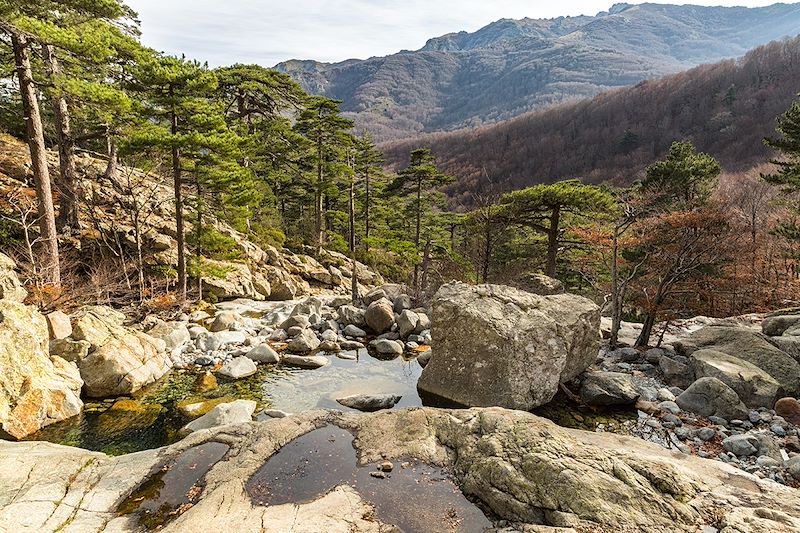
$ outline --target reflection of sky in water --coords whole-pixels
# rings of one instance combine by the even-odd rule
[[[268,377],[264,384],[264,392],[271,400],[272,408],[296,413],[301,411],[324,408],[350,410],[336,402],[336,398],[357,394],[393,394],[402,395],[401,401],[397,404],[397,408],[420,406],[421,402],[416,387],[422,369],[416,360],[406,361],[401,357],[389,361],[379,360],[369,355],[366,350],[359,350],[358,360],[346,360],[330,355],[330,364],[320,369],[313,370],[291,369],[288,375]]]

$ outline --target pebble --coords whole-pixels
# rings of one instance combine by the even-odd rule
[[[372,471],[368,474],[373,477],[375,478],[384,479],[387,477],[386,473],[382,471]]]
[[[711,428],[702,428],[697,432],[697,436],[702,440],[707,442],[713,440],[716,436],[716,431]]]
[[[390,472],[393,470],[394,466],[392,462],[386,461],[385,460],[380,466],[381,471],[386,472]]]
[[[663,401],[658,404],[659,409],[666,412],[676,415],[681,412],[680,407],[673,401]]]

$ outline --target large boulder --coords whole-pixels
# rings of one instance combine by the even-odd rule
[[[783,387],[785,393],[789,395],[800,395],[800,364],[792,357],[769,342],[766,336],[753,330],[741,327],[723,326],[707,326],[673,343],[677,351],[683,355],[689,356],[698,350],[705,348],[731,355],[754,365],[767,373]]]
[[[27,297],[27,292],[22,285],[15,271],[16,266],[13,260],[4,254],[0,253],[0,300],[4,299],[21,302]]]
[[[419,390],[465,406],[500,406],[515,409],[529,410],[550,401],[556,393],[559,383],[572,379],[585,370],[596,358],[598,349],[600,308],[588,299],[569,294],[545,296],[534,295],[511,287],[496,285],[471,286],[463,283],[450,283],[441,287],[433,299],[432,337],[437,353],[425,368],[418,383]]]
[[[84,382],[87,395],[91,397],[106,397],[128,395],[164,376],[172,367],[172,362],[166,350],[166,342],[146,334],[123,326],[124,315],[106,307],[98,306],[90,306],[81,310],[75,322],[73,339],[86,341],[91,344],[89,355],[77,361]]]
[[[589,405],[601,406],[634,405],[640,396],[631,375],[622,373],[610,372],[587,372],[583,379],[580,390],[580,398]]]
[[[296,276],[291,275],[288,271],[270,265],[262,267],[262,272],[266,277],[271,288],[269,299],[275,301],[292,300],[309,292],[309,288],[308,283]]]
[[[526,292],[539,295],[547,295],[562,294],[566,291],[561,281],[539,273],[525,273],[515,278],[510,284],[515,287]]]
[[[150,336],[161,340],[165,342],[166,350],[170,352],[190,342],[191,338],[186,324],[181,322],[169,322],[159,321],[156,325],[147,332]]]
[[[715,416],[728,420],[742,420],[747,417],[749,410],[741,401],[735,391],[718,379],[711,377],[705,377],[697,380],[676,398],[676,402],[681,409],[706,417]]]
[[[780,315],[768,317],[762,322],[762,331],[764,335],[771,336],[779,336],[784,334],[788,330],[799,324],[800,324],[800,315]]]
[[[751,363],[724,353],[704,348],[693,353],[690,358],[690,365],[696,378],[709,377],[717,378],[735,391],[745,405],[755,408],[760,407],[771,408],[776,400],[782,392],[780,384],[767,373]]]
[[[59,357],[49,355],[47,321],[36,309],[11,300],[0,300],[0,421],[2,432],[14,438],[22,438],[35,432],[45,426],[79,414],[83,404],[79,396],[83,382],[76,366]]]
[[[497,531],[665,532],[686,533],[717,529],[727,532],[771,533],[797,531],[800,527],[800,497],[797,490],[764,480],[724,463],[676,453],[651,443],[615,434],[568,430],[529,413],[499,409],[445,410],[421,408],[408,410],[385,410],[371,414],[313,411],[289,417],[196,431],[190,437],[168,447],[118,457],[40,442],[0,442],[0,531],[31,533],[94,531],[134,532],[143,530],[142,518],[161,501],[151,487],[174,481],[203,488],[166,501],[158,526],[166,533],[213,531],[376,533],[398,530],[380,520],[386,511],[414,517],[419,531],[450,530],[452,525],[477,526],[469,517],[483,518],[466,502],[446,510],[436,506],[448,485],[426,483],[419,471],[429,471],[424,465],[439,465],[452,472],[459,489],[497,520],[514,525]],[[253,477],[273,457],[286,472],[331,469],[313,478],[318,482],[317,494],[286,505],[261,505],[252,491],[263,477]],[[374,480],[368,486],[395,496],[376,510],[349,484],[358,459],[364,474],[385,462],[413,461],[419,468],[405,469],[396,480]],[[118,505],[127,498],[136,504],[147,498],[134,514],[121,516]],[[318,438],[307,451],[295,439],[318,428]],[[198,465],[175,471],[169,478],[164,476],[170,465]],[[357,436],[351,447],[340,427]],[[287,455],[277,452],[291,442]]]
[[[220,300],[239,298],[247,298],[255,300],[265,300],[267,296],[257,291],[254,277],[248,265],[241,263],[217,261],[204,258],[204,265],[208,271],[213,271],[215,275],[207,275],[202,278],[202,284],[204,292],[213,294]]]

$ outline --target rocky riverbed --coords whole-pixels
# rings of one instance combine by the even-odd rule
[[[193,309],[177,317],[151,316],[135,324],[113,308],[95,306],[45,316],[9,297],[0,300],[0,360],[6,365],[0,415],[7,436],[34,442],[3,445],[13,459],[0,461],[0,477],[13,493],[0,489],[1,519],[9,523],[16,505],[31,515],[30,530],[67,530],[95,521],[113,532],[145,526],[190,531],[212,511],[203,505],[215,492],[216,463],[239,464],[232,454],[253,439],[263,438],[262,464],[247,464],[237,481],[250,487],[247,520],[289,520],[279,509],[284,504],[333,532],[349,523],[358,531],[390,531],[384,523],[400,523],[386,509],[397,507],[414,485],[433,483],[436,490],[461,494],[450,510],[433,508],[420,519],[458,532],[481,516],[498,531],[536,531],[544,525],[582,531],[712,531],[795,531],[798,525],[794,488],[800,481],[800,402],[800,314],[718,320],[699,318],[673,326],[660,348],[610,350],[598,337],[604,328],[598,307],[587,299],[554,291],[539,295],[504,286],[445,285],[428,305],[419,305],[398,285],[385,285],[366,292],[358,302],[331,293],[278,303],[241,299]],[[36,458],[40,452],[51,462],[59,453],[84,465],[68,475],[82,479],[84,467],[98,484],[111,483],[115,469],[134,468],[118,493],[97,495],[94,486],[68,485],[60,498],[34,500],[38,484],[53,484]],[[400,439],[402,454],[363,446],[380,426],[380,439]],[[330,488],[303,498],[294,495],[316,487],[315,465],[336,478]],[[540,492],[554,483],[595,495],[584,501]],[[578,460],[574,475],[591,479],[577,483],[551,463],[560,455]],[[84,498],[118,498],[92,508],[92,518],[70,499],[73,489]],[[342,429],[353,437],[360,467],[333,449],[344,440]],[[482,407],[497,405],[520,411],[418,409],[420,405]],[[580,448],[536,448],[543,435]],[[42,439],[106,453],[100,455],[44,445]],[[665,461],[691,463],[690,469],[658,473]],[[308,482],[292,486],[286,468],[306,472]],[[17,479],[14,464],[29,466],[34,484]],[[268,462],[275,451],[306,432],[311,435]],[[576,431],[561,430],[524,411],[530,410]],[[625,516],[617,506],[627,497],[638,502]],[[289,450],[319,458],[294,464]],[[377,482],[395,478],[393,498]],[[601,458],[616,445],[626,459]],[[624,324],[623,342],[635,334],[635,324]],[[30,507],[34,502],[51,510],[47,519]],[[717,482],[703,485],[695,473],[702,471]],[[65,517],[61,501],[70,501],[74,512]],[[382,411],[380,415],[356,418],[356,412]],[[6,282],[4,291],[12,296],[19,288]],[[313,437],[326,427],[331,440]],[[195,507],[207,509],[183,522]],[[225,489],[224,501],[241,498]],[[411,530],[429,530],[417,520]],[[184,472],[183,464],[205,465]],[[279,486],[285,499],[272,500]],[[478,454],[465,463],[461,453]]]

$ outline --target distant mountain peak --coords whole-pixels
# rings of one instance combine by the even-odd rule
[[[797,35],[800,30],[800,4],[778,4],[759,8],[617,3],[595,16],[560,17],[549,19],[501,19],[473,32],[460,31],[432,38],[420,49],[367,60],[350,60],[333,64],[289,61],[275,67],[295,78],[307,91],[343,100],[343,110],[356,120],[358,129],[369,129],[378,142],[428,132],[475,126],[506,119],[543,107],[578,98],[586,98],[612,88],[626,86],[705,63],[741,56],[752,48],[783,37]]]

